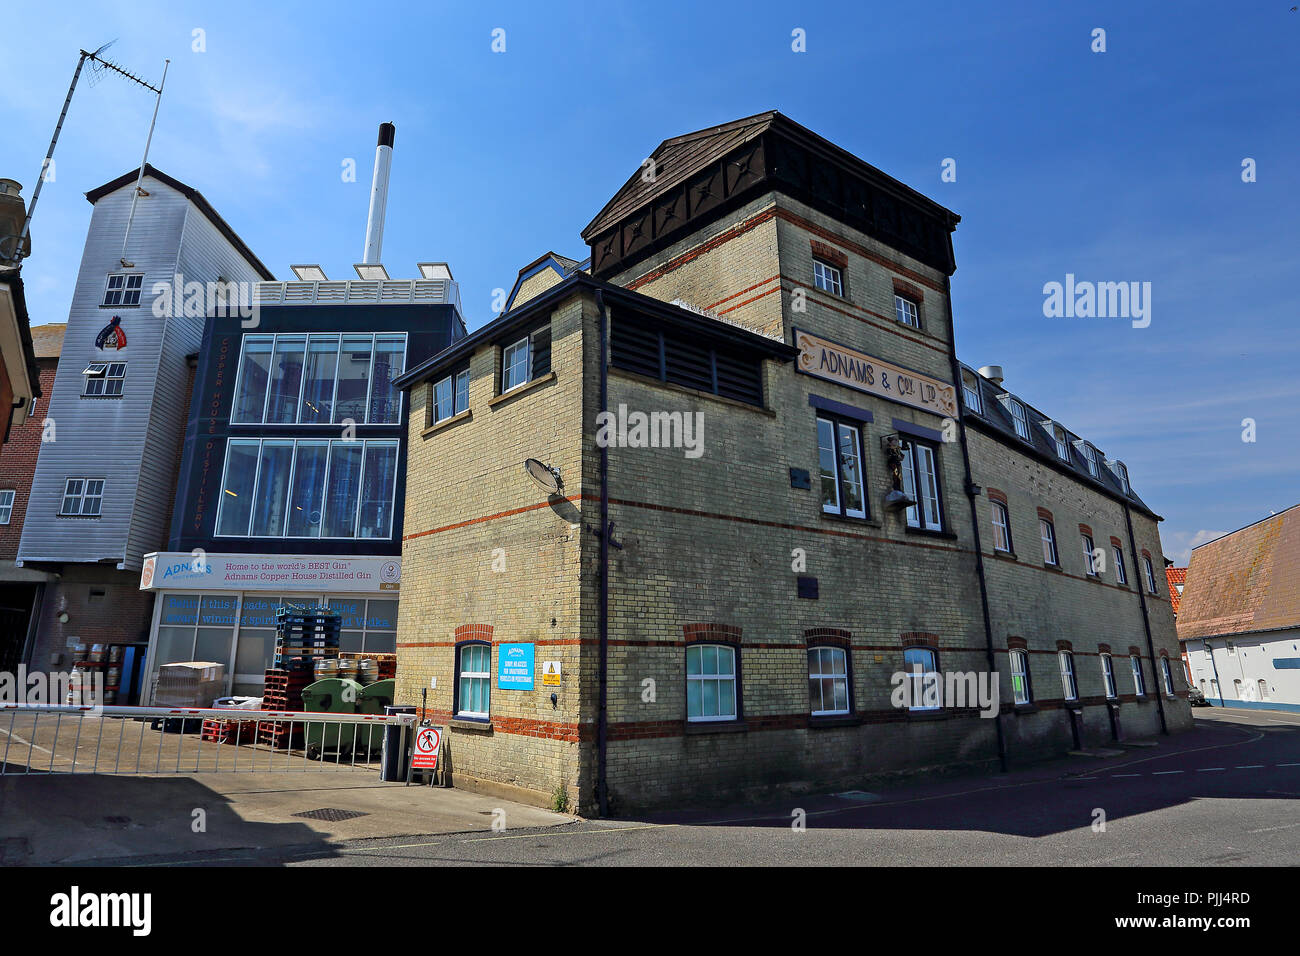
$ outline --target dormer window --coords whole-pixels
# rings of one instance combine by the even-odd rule
[[[117,273],[108,275],[105,293],[102,305],[107,306],[138,306],[140,301],[143,279],[143,273]]]
[[[1075,442],[1075,446],[1080,452],[1086,462],[1089,474],[1095,478],[1099,478],[1099,469],[1096,449],[1088,442],[1080,440]]]
[[[1067,462],[1070,460],[1068,436],[1063,428],[1058,425],[1051,425],[1051,431],[1054,439],[1057,456],[1062,460]]]
[[[966,407],[977,414],[983,415],[983,407],[977,379],[972,373],[963,370],[962,379],[963,401]]]
[[[1112,471],[1119,482],[1125,494],[1131,494],[1131,491],[1127,469],[1123,462],[1118,460],[1114,460],[1107,462]]]
[[[1023,405],[1017,400],[1009,395],[1000,396],[1012,419],[1016,434],[1022,439],[1026,441],[1030,440],[1027,415]]]

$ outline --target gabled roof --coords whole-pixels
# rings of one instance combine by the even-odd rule
[[[979,390],[982,412],[969,408],[963,403],[963,414],[967,422],[994,435],[1009,445],[1032,455],[1150,516],[1156,520],[1162,520],[1131,490],[1126,494],[1119,479],[1107,463],[1108,457],[1091,442],[1085,442],[1096,451],[1099,476],[1093,478],[1079,444],[1085,441],[1051,416],[1046,415],[1017,395],[1011,394],[1001,385],[981,375],[976,369],[962,363],[963,373],[973,377]],[[1016,433],[1013,420],[1001,396],[1015,399],[1025,410],[1030,438],[1026,441]],[[1065,433],[1068,461],[1058,456],[1054,437],[1049,431],[1045,422],[1060,426]]]
[[[528,280],[549,269],[557,275],[556,282],[561,281],[576,271],[586,271],[590,265],[590,257],[582,262],[558,254],[553,251],[549,251],[537,259],[520,269],[502,311],[507,313],[513,307],[521,289]]]
[[[151,177],[180,192],[188,198],[257,271],[265,281],[274,280],[274,276],[197,189],[170,176],[149,164],[145,164],[145,176]],[[86,198],[93,204],[103,197],[135,182],[139,174],[139,167],[86,193]]]
[[[31,332],[35,355],[37,359],[59,358],[61,354],[61,349],[67,327],[67,323],[52,323],[44,325],[33,327]]]
[[[1185,584],[1186,573],[1187,569],[1183,567],[1171,567],[1166,567],[1166,574],[1172,609],[1175,614],[1179,612],[1181,596],[1177,587]]]
[[[1210,542],[1192,550],[1177,622],[1178,638],[1182,640],[1300,627],[1300,504]]]

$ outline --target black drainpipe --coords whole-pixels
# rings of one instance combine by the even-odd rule
[[[602,444],[599,449],[600,496],[599,555],[599,671],[597,795],[600,817],[608,817],[607,766],[607,692],[608,616],[609,500],[607,475],[608,465],[608,449]],[[597,289],[595,296],[599,314],[599,413],[607,411],[607,360],[608,342],[607,317],[602,291]]]
[[[945,301],[949,332],[951,373],[958,399],[958,432],[965,473],[965,488],[969,504],[977,574],[980,590],[984,629],[986,638],[986,657],[990,675],[997,672],[986,577],[984,567],[976,499],[979,488],[974,484],[964,420],[964,413],[961,408],[962,382],[960,364],[956,356],[955,337],[955,328],[951,303],[951,289],[950,276],[945,275]],[[997,746],[1000,769],[1007,772],[1007,755],[1001,716],[994,717],[997,740]],[[999,708],[1001,705],[1001,694],[999,689]]]
[[[1145,587],[1142,579],[1144,569],[1136,567],[1139,554],[1137,550],[1129,506],[1126,502],[1124,506],[1128,537],[1130,544],[1130,553],[1134,556],[1135,575],[1138,579],[1137,586],[1149,654],[1152,663],[1153,689],[1159,713],[1162,734],[1169,735],[1163,704],[1163,695],[1162,676],[1159,672],[1155,654],[1153,638],[1149,620],[1147,604],[1145,600]]]

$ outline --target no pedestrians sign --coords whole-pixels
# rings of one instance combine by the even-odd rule
[[[441,731],[435,727],[426,727],[419,730],[416,737],[411,766],[415,769],[437,769],[441,743]]]

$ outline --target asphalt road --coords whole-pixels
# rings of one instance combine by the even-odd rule
[[[802,798],[800,804],[727,814],[678,814],[637,820],[583,821],[556,827],[343,842],[328,847],[284,848],[151,861],[187,865],[391,866],[522,865],[898,866],[902,865],[1213,866],[1296,865],[1300,852],[1300,714],[1201,709],[1195,730],[1109,759],[1077,758],[1006,775],[960,778],[872,794],[855,793]],[[802,812],[805,827],[794,827],[795,815]]]

